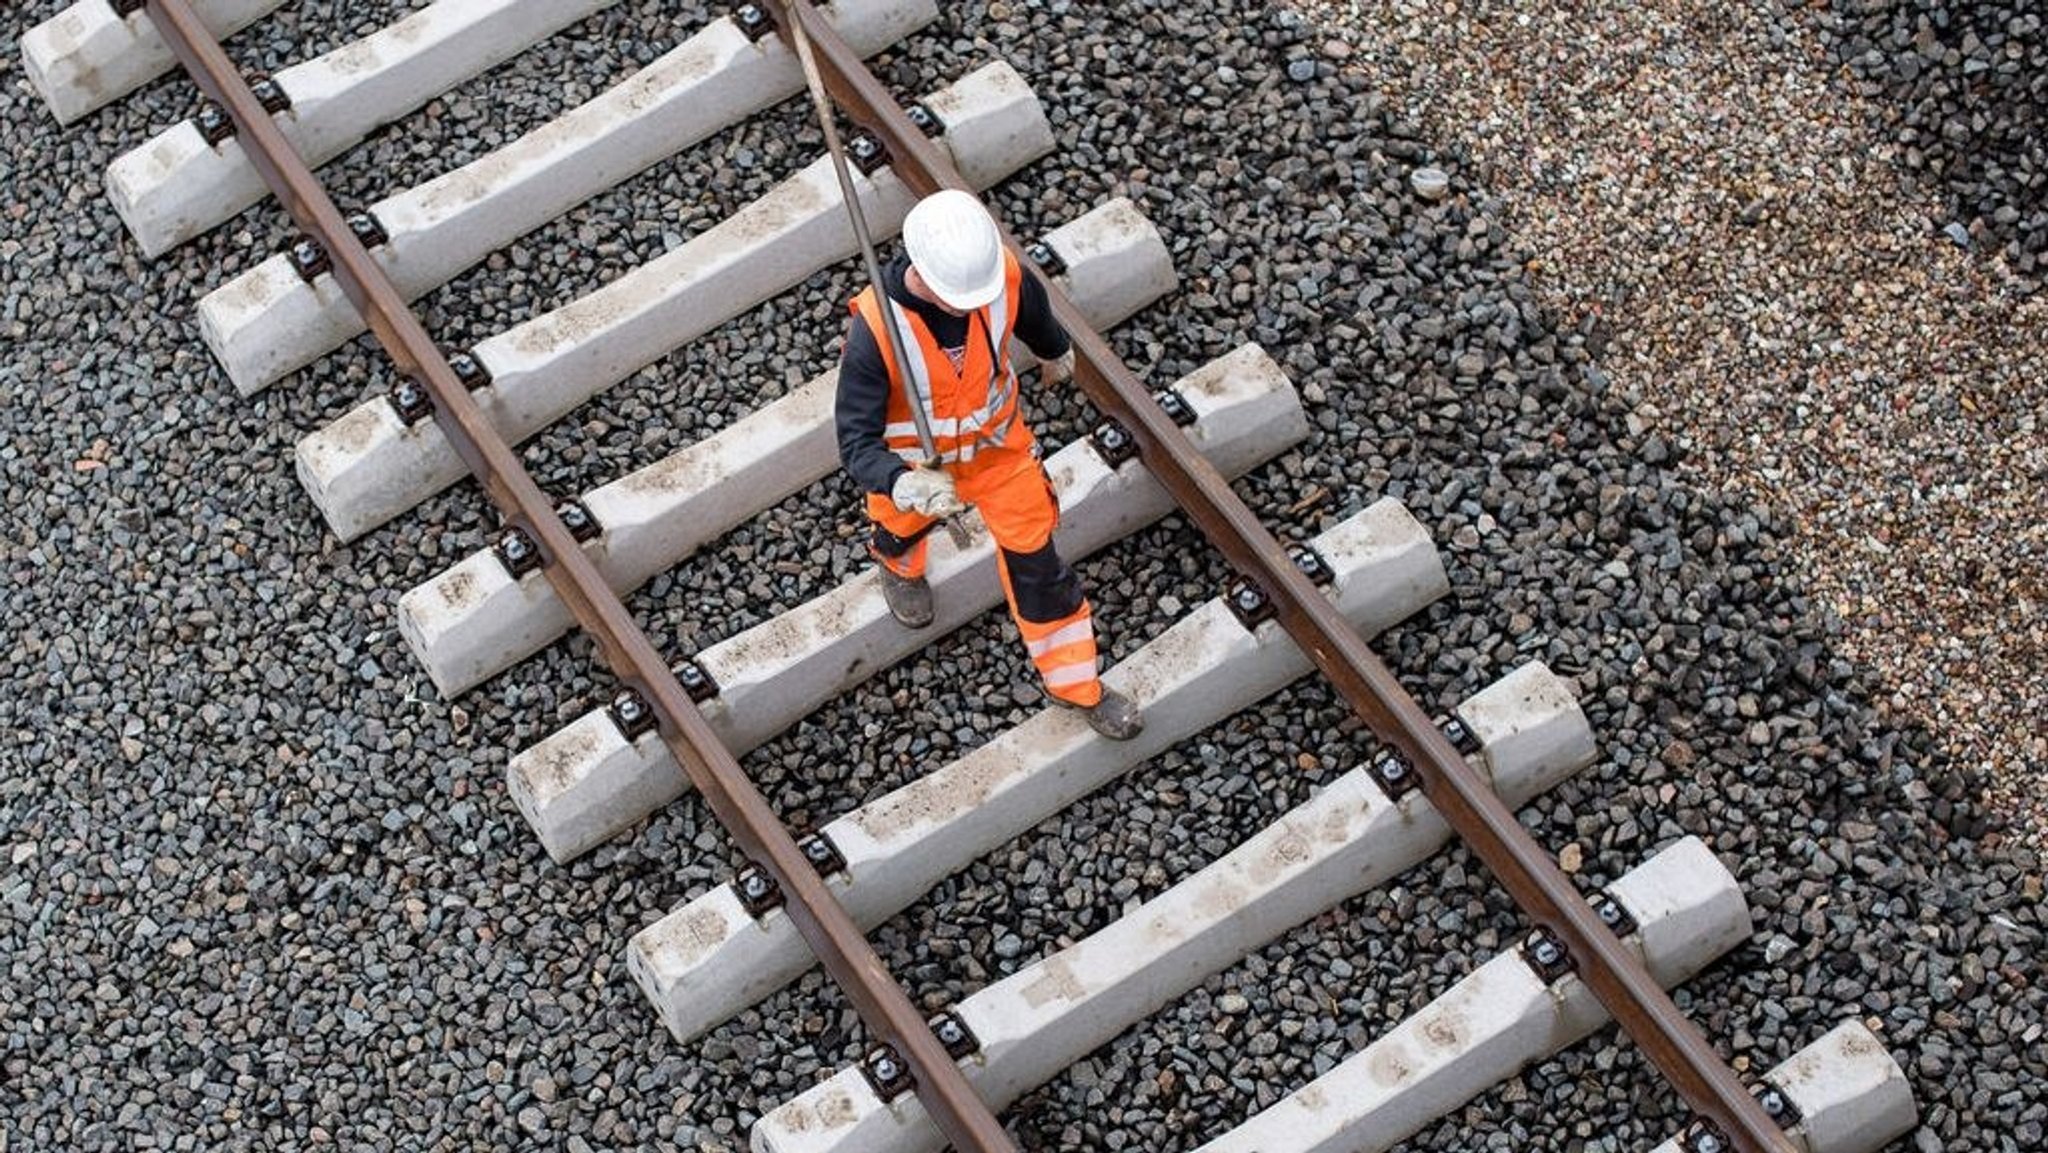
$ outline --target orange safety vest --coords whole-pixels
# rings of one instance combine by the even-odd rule
[[[870,286],[853,299],[851,310],[867,324],[879,348],[892,385],[887,402],[885,437],[888,447],[913,467],[925,461],[910,403],[924,405],[941,463],[964,463],[991,447],[1029,449],[1035,439],[1018,412],[1018,380],[1007,355],[1021,293],[1023,270],[1014,256],[1006,251],[1004,289],[991,303],[967,316],[968,332],[958,368],[918,315],[893,300],[887,302],[911,347],[907,357],[913,379],[907,389],[891,352],[887,325],[879,309],[877,288]]]

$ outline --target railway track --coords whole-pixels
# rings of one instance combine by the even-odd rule
[[[1876,1150],[1913,1123],[1902,1075],[1867,1030],[1848,1022],[1760,1080],[1756,1096],[1661,992],[1747,940],[1750,914],[1731,874],[1695,839],[1638,862],[1611,862],[1615,883],[1584,895],[1515,821],[1512,809],[1593,762],[1598,746],[1565,678],[1530,661],[1433,720],[1362,642],[1423,609],[1448,589],[1443,563],[1419,523],[1397,501],[1376,501],[1285,547],[1228,486],[1310,435],[1306,406],[1271,351],[1247,344],[1154,391],[1139,383],[1098,333],[1173,292],[1167,249],[1132,202],[1098,205],[1029,247],[1080,350],[1079,382],[1105,424],[1050,456],[1068,551],[1085,555],[1172,514],[1242,574],[1109,672],[1148,708],[1143,740],[1110,747],[1071,717],[1046,709],[799,838],[746,778],[737,759],[930,641],[893,627],[867,574],[691,654],[662,652],[618,599],[829,472],[829,373],[675,454],[573,498],[541,491],[512,449],[633,373],[853,254],[828,166],[813,162],[719,224],[602,287],[450,355],[431,339],[408,305],[558,213],[798,89],[789,22],[811,27],[842,108],[872,134],[861,192],[871,220],[890,232],[917,195],[941,186],[989,187],[1055,147],[1026,75],[994,62],[902,106],[860,63],[938,17],[919,0],[842,0],[826,18],[806,6],[745,6],[684,36],[675,50],[607,93],[480,159],[345,216],[308,169],[422,103],[606,5],[440,0],[383,33],[249,85],[215,39],[277,5],[84,2],[23,39],[30,74],[61,118],[81,116],[179,59],[213,103],[114,163],[107,190],[145,253],[170,251],[272,191],[306,233],[285,252],[218,286],[197,303],[204,339],[243,393],[273,386],[368,329],[396,368],[392,387],[299,442],[298,476],[337,537],[359,537],[469,474],[505,518],[496,543],[403,596],[399,628],[439,689],[456,697],[580,626],[619,681],[610,699],[510,759],[507,790],[552,858],[575,859],[695,790],[750,864],[621,944],[655,1015],[686,1044],[801,975],[815,954],[864,1021],[868,1055],[758,1119],[751,1138],[760,1149],[1011,1148],[996,1113],[1161,1006],[1273,940],[1424,860],[1454,835],[1500,876],[1533,925],[1527,936],[1321,1076],[1290,1087],[1204,1149],[1382,1149],[1615,1016],[1700,1116],[1673,1138],[1678,1149]],[[1380,741],[1381,752],[1242,845],[931,1019],[889,975],[860,933],[1120,774],[1313,673],[1327,679]],[[942,636],[998,602],[985,538],[934,557]]]

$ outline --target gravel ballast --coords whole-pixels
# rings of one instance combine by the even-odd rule
[[[199,342],[192,306],[204,291],[280,247],[289,227],[266,206],[156,263],[140,261],[99,189],[105,162],[193,107],[179,80],[59,131],[22,79],[15,36],[62,5],[36,0],[0,29],[0,218],[6,662],[0,673],[0,1149],[743,1148],[751,1120],[859,1052],[864,1038],[842,998],[815,974],[693,1044],[671,1042],[624,973],[627,937],[731,869],[731,846],[694,801],[567,868],[550,865],[503,793],[505,758],[607,694],[586,642],[572,639],[454,703],[440,700],[393,630],[397,595],[482,543],[496,518],[467,484],[347,547],[327,536],[288,466],[294,440],[386,384],[379,358],[360,341],[258,399],[240,399]],[[2014,1153],[2044,1144],[2041,869],[1937,714],[1902,708],[1903,682],[1820,565],[1806,506],[1760,499],[1717,454],[1783,414],[1775,403],[1684,406],[1646,391],[1655,349],[1699,344],[1677,305],[1592,311],[1593,231],[1548,256],[1533,194],[1450,103],[1458,83],[1397,81],[1387,62],[1437,54],[1458,26],[1437,8],[1297,12],[1224,4],[963,4],[877,67],[899,94],[921,92],[999,55],[1034,82],[1062,145],[992,197],[1026,235],[1117,193],[1133,196],[1169,238],[1184,289],[1113,336],[1132,366],[1162,383],[1251,338],[1288,366],[1315,426],[1309,442],[1236,486],[1274,530],[1301,539],[1385,493],[1404,499],[1443,549],[1454,594],[1377,645],[1424,705],[1437,711],[1533,658],[1577,684],[1604,760],[1523,817],[1594,888],[1684,833],[1699,833],[1738,873],[1758,914],[1754,940],[1679,994],[1695,1021],[1745,1067],[1768,1068],[1846,1017],[1866,1019],[1907,1068],[1926,1123],[1901,1149]],[[1005,1114],[1028,1149],[1186,1149],[1303,1082],[1518,938],[1522,919],[1460,850],[1280,941],[1173,1004]],[[873,934],[885,960],[934,1010],[1107,922],[1221,853],[1375,749],[1331,691],[1309,682],[1193,740],[966,871]],[[459,347],[572,297],[692,235],[818,152],[819,135],[794,100],[600,196],[422,303],[430,332]],[[819,824],[1028,714],[1023,653],[994,613],[753,752],[744,763],[792,825]],[[830,365],[855,268],[842,265],[633,378],[522,450],[551,492],[589,487],[687,443]],[[478,155],[645,64],[713,9],[628,0],[374,138],[325,172],[349,207]],[[631,598],[636,613],[679,657],[792,606],[860,568],[857,501],[836,478],[791,499]],[[1633,1049],[1604,1036],[1530,1070],[1408,1142],[1410,1149],[1632,1149],[1663,1139],[1683,1110]],[[1987,369],[2023,365],[2013,327],[2037,321],[2040,295],[2018,269],[1934,235],[1894,169],[1858,150],[1854,194],[1915,226],[1898,300],[1947,300]],[[1223,586],[1225,566],[1175,518],[1084,564],[1112,657],[1127,653]],[[1802,12],[1677,27],[1704,71],[1715,43],[1784,43],[1790,82],[1843,101],[1825,30]],[[371,29],[408,5],[293,6],[232,46],[249,67],[275,68]],[[1868,109],[1764,101],[1748,119],[1865,142]],[[1094,417],[1078,398],[1033,393],[1038,426],[1055,445],[1086,434]],[[1869,611],[1922,620],[1945,602],[1877,582]],[[1625,39],[1590,38],[1586,74],[1642,64]],[[1839,300],[1857,270],[1811,263],[1812,291]],[[1985,682],[2000,708],[2039,699],[2039,681]],[[1978,398],[2013,420],[2031,376]],[[1844,505],[1882,499],[1852,470],[1836,475]],[[1448,175],[1441,200],[1416,191],[1420,167]],[[2019,425],[1984,453],[2031,451]],[[1710,243],[1672,238],[1667,264]]]

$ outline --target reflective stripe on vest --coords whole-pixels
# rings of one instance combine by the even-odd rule
[[[1023,429],[1017,402],[1019,385],[1007,354],[1015,323],[1014,302],[1020,298],[1023,271],[1015,258],[1006,250],[1004,287],[988,306],[967,315],[967,333],[958,369],[921,319],[893,299],[886,302],[906,339],[913,346],[907,359],[911,378],[907,388],[888,349],[888,335],[873,286],[854,299],[851,309],[867,323],[881,351],[892,387],[888,400],[884,436],[889,448],[911,465],[925,462],[910,404],[915,403],[926,412],[939,460],[949,463],[967,463],[982,449],[1017,444]]]

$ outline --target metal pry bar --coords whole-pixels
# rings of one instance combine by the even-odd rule
[[[940,460],[925,403],[909,384],[914,378],[908,358],[907,345],[894,309],[889,305],[873,240],[857,195],[836,125],[833,107],[820,74],[801,15],[783,0],[784,15],[834,167],[850,221],[862,254],[868,280],[878,297],[884,324],[883,341],[887,343],[900,381],[904,384],[919,443],[925,458],[923,467],[936,467]],[[972,543],[965,526],[954,515],[943,519],[955,547],[963,550]],[[999,357],[993,368],[1003,370]]]

